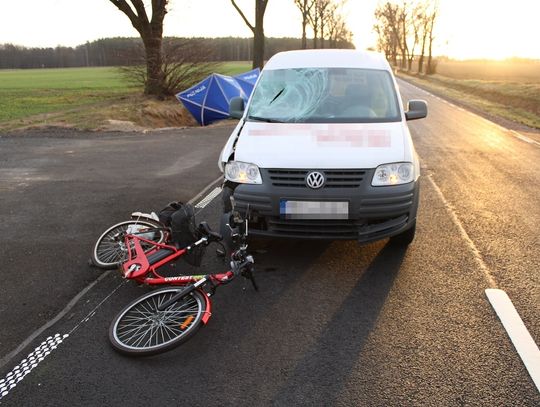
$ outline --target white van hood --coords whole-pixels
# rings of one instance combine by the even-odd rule
[[[413,152],[407,127],[401,122],[383,123],[298,124],[246,122],[242,129],[236,145],[234,160],[253,163],[262,168],[318,168],[323,169],[374,168],[383,163],[413,161]]]

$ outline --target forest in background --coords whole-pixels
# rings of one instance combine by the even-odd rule
[[[32,48],[8,44],[0,44],[0,69],[62,68],[76,67],[129,66],[141,64],[141,55],[144,51],[142,47],[142,42],[140,38],[119,37],[101,39],[74,47],[59,46],[54,48]],[[173,37],[166,38],[167,42],[185,45],[205,43],[205,48],[210,50],[209,60],[218,61],[246,61],[252,59],[253,51],[253,38],[245,38],[228,37],[220,38],[180,38]],[[297,49],[301,48],[301,38],[266,38],[265,51],[265,60],[278,52]],[[339,48],[354,48],[353,43],[346,41],[340,41],[334,47]],[[307,39],[309,48],[313,47],[312,40]]]

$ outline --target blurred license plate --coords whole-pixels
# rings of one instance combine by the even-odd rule
[[[280,200],[280,215],[288,219],[348,219],[349,211],[348,202],[332,202],[326,201],[322,202],[314,201],[306,201]]]

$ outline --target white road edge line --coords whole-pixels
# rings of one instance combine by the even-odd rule
[[[200,201],[195,205],[195,208],[201,209],[205,208],[208,204],[212,202],[212,200],[218,196],[221,192],[222,191],[221,187],[217,187],[209,193]]]
[[[61,311],[52,319],[39,328],[30,335],[18,346],[0,360],[0,369],[4,366],[14,357],[34,340],[38,336],[57,322],[70,311],[83,296],[100,281],[113,272],[113,270],[109,270],[101,275],[82,290],[67,304],[65,308]]]
[[[207,185],[194,197],[188,201],[189,204],[193,204],[194,202],[199,200],[205,193],[217,183],[223,180],[223,175],[221,175],[213,181]]]
[[[46,330],[52,326],[68,313],[81,299],[83,296],[99,282],[110,274],[115,270],[108,270],[84,288],[76,295],[72,299],[63,310],[58,313],[55,317],[36,330],[31,334],[13,350],[0,359],[0,370],[8,363],[34,340]],[[222,180],[224,176],[220,176],[204,187],[201,191],[187,202],[191,204],[196,201],[218,182]],[[95,312],[103,302],[111,296],[119,287],[116,287],[113,291],[106,296],[106,298],[92,311]],[[71,332],[78,328],[80,324],[78,324]],[[88,315],[85,319],[86,320],[90,319]]]
[[[466,112],[479,118],[488,123],[497,127],[502,131],[507,132],[514,137],[518,139],[527,143],[535,145],[540,147],[540,142],[532,139],[514,130],[506,128],[492,121],[469,110],[460,107],[440,97],[433,94],[403,79],[399,78],[401,80],[412,87],[420,91],[425,93],[430,96],[439,100],[450,106],[454,107],[462,111]]]
[[[465,240],[473,254],[475,259],[483,273],[486,280],[490,288],[496,288],[497,284],[490,270],[485,263],[480,252],[464,228],[462,223],[459,219],[452,205],[448,201],[434,180],[431,174],[426,177],[430,182],[438,195],[443,202],[450,216],[452,221],[457,227],[463,239]]]
[[[37,347],[24,359],[5,376],[5,378],[0,380],[0,400],[4,397],[8,395],[9,391],[16,387],[19,382],[28,374],[54,350],[70,335],[67,334],[61,335],[57,333],[54,336],[50,336]]]
[[[517,132],[513,130],[510,130],[511,133],[517,138],[527,143],[536,145],[540,147],[540,142],[534,140]]]
[[[502,290],[490,288],[485,290],[486,295],[506,331],[538,390],[540,391],[540,351],[519,315],[506,292]]]
[[[537,388],[540,392],[540,351],[521,319],[507,294],[502,290],[497,288],[496,282],[489,269],[485,263],[480,252],[467,233],[452,206],[447,200],[431,175],[427,177],[444,204],[453,222],[458,228],[460,233],[469,246],[487,281],[489,288],[485,290],[487,297],[503,325],[525,366]]]

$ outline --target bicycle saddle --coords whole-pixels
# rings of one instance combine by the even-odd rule
[[[216,232],[212,231],[210,227],[207,223],[208,222],[204,221],[199,223],[198,228],[199,232],[201,232],[204,236],[208,236],[209,240],[216,241],[221,241],[223,237],[222,236],[222,235]]]

